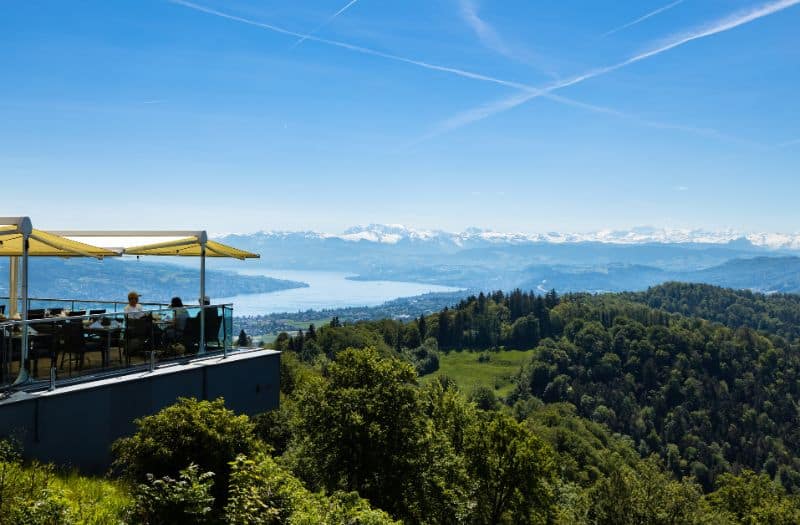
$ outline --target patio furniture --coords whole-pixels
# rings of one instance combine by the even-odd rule
[[[153,318],[151,314],[146,314],[139,318],[127,317],[125,323],[124,340],[126,364],[130,365],[131,357],[137,354],[147,355],[150,352],[154,351],[155,347]]]
[[[31,320],[36,320],[43,319],[45,316],[45,309],[29,309],[28,312],[28,319]]]
[[[104,354],[107,350],[100,346],[95,342],[87,341],[85,334],[83,325],[80,319],[69,319],[60,323],[61,329],[60,341],[62,354],[60,368],[63,369],[64,359],[66,358],[68,362],[68,373],[72,374],[72,364],[77,363],[76,369],[82,371],[85,365],[86,353],[90,352],[99,351]],[[104,364],[107,360],[105,355],[101,355],[101,362]]]
[[[222,347],[222,343],[220,339],[220,330],[222,318],[216,308],[209,309],[206,309],[205,316],[205,330],[204,332],[206,345],[213,341],[218,349]]]

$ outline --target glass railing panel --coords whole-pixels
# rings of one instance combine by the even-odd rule
[[[200,345],[200,306],[190,306],[185,308],[146,310],[135,315],[111,312],[71,316],[64,309],[59,315],[25,322],[8,320],[0,323],[0,387],[8,387],[18,378],[22,364],[23,325],[28,325],[28,355],[25,368],[33,381],[49,381],[52,369],[56,380],[90,378],[104,374],[124,372],[129,369],[141,369],[190,358],[198,354]],[[232,349],[232,305],[213,305],[205,307],[205,333],[206,353],[221,353]]]

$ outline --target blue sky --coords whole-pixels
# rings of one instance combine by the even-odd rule
[[[377,222],[453,230],[476,226],[508,231],[582,231],[636,226],[800,232],[797,198],[800,152],[800,0],[673,0],[533,2],[529,0],[357,0],[222,0],[110,2],[106,0],[18,0],[0,5],[0,179],[5,197],[3,215],[30,215],[37,226],[53,228],[205,228],[214,232],[292,229],[339,231],[350,225]]]

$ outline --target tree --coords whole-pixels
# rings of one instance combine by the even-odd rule
[[[421,340],[425,340],[428,335],[428,331],[426,319],[423,313],[419,318],[418,323],[418,329],[420,336]]]
[[[421,470],[420,458],[425,457],[425,423],[420,413],[415,371],[410,365],[394,358],[382,358],[373,347],[360,350],[349,349],[340,352],[328,368],[327,380],[310,381],[296,393],[298,415],[294,441],[290,449],[296,470],[313,486],[333,490],[357,491],[373,503],[397,516],[411,514],[415,503],[407,499],[416,492],[414,485],[418,483]]]
[[[693,480],[675,481],[668,473],[664,472],[656,457],[639,462],[634,469],[621,465],[607,477],[601,479],[590,491],[591,504],[589,514],[591,522],[600,525],[636,525],[644,523],[655,525],[695,524],[702,511],[699,505],[701,489]]]
[[[553,486],[555,479],[555,456],[549,447],[512,418],[502,413],[491,412],[483,414],[468,436],[465,454],[467,459],[468,471],[475,485],[473,496],[476,503],[475,516],[479,523],[487,524],[520,523],[544,523],[553,517],[555,502]]]
[[[751,525],[762,524],[779,525],[800,524],[800,506],[797,501],[788,498],[782,486],[772,481],[764,474],[759,475],[746,469],[738,476],[731,474],[723,474],[718,481],[718,489],[706,498],[712,508],[728,516],[736,523]]]

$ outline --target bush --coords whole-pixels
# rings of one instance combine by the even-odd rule
[[[251,525],[285,523],[316,523],[381,525],[396,523],[382,511],[372,509],[367,501],[360,498],[357,493],[347,493],[337,492],[329,497],[309,492],[298,479],[281,467],[270,457],[262,453],[251,459],[241,455],[233,462],[228,503],[225,509],[225,522],[231,525]]]
[[[152,474],[148,474],[146,483],[140,484],[135,488],[135,501],[130,513],[134,522],[150,525],[187,525],[209,523],[214,498],[211,494],[213,483],[213,472],[200,473],[197,465],[192,464],[186,469],[182,470],[177,480],[167,476],[157,479]]]
[[[214,472],[216,480],[214,494],[220,506],[224,504],[230,471],[229,463],[240,454],[252,454],[263,447],[255,436],[254,425],[247,416],[239,416],[224,408],[224,400],[204,401],[182,398],[176,404],[162,410],[156,414],[135,420],[138,430],[133,436],[118,440],[111,448],[115,457],[114,467],[131,480],[140,483],[146,482],[148,473],[156,478],[175,477],[194,462],[202,472]]]
[[[477,407],[483,410],[495,410],[498,408],[499,404],[494,391],[488,387],[484,386],[476,386],[470,393],[469,400],[475,403]]]

